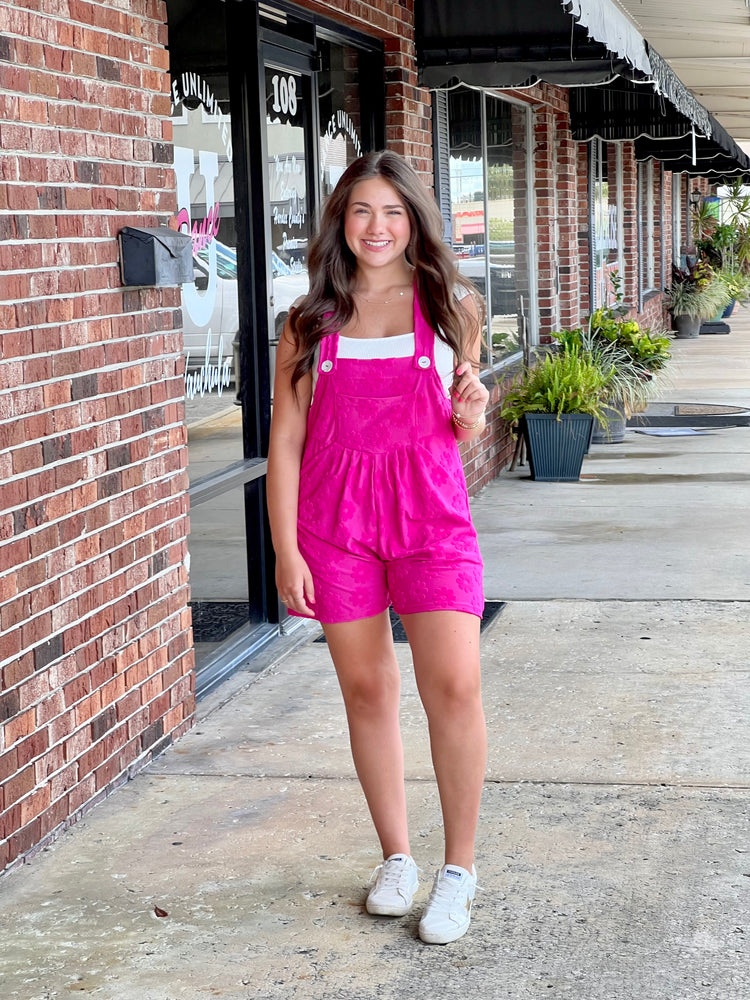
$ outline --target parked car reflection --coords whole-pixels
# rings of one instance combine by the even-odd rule
[[[498,263],[490,262],[490,271],[491,305],[493,315],[511,315],[517,312],[514,263]],[[486,296],[486,265],[484,256],[459,257],[458,267],[461,274],[472,281],[481,295]]]
[[[219,353],[219,341],[222,341],[223,353],[227,353],[239,327],[239,313],[237,283],[237,264],[236,249],[214,240],[216,251],[216,271],[217,277],[215,298],[209,322],[199,327],[192,320],[189,309],[183,307],[184,352],[188,371],[196,370],[208,362],[215,362]],[[205,294],[209,286],[209,250],[207,246],[193,255],[193,260],[196,292]]]
[[[192,321],[188,310],[183,308],[184,350],[188,371],[195,371],[208,363],[216,364],[221,346],[223,356],[235,347],[239,328],[238,283],[237,256],[236,249],[214,240],[216,248],[217,283],[214,303],[208,324],[199,327]],[[308,291],[308,273],[302,262],[293,259],[288,264],[274,251],[271,256],[272,275],[273,327],[271,334],[272,348],[277,341],[293,302]],[[205,293],[209,286],[209,252],[207,248],[194,255],[195,288],[200,293]]]

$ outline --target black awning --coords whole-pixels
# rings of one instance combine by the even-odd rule
[[[711,136],[714,125],[718,125],[708,111],[686,87],[659,53],[647,43],[648,54],[655,88],[658,94],[666,98],[669,103],[675,110],[693,123],[703,135]]]
[[[750,178],[750,160],[725,132],[726,140],[726,147],[717,141],[717,137],[710,139],[696,135],[694,148],[692,134],[674,140],[642,138],[635,140],[635,157],[640,160],[655,158],[663,164],[665,169],[675,172],[684,172],[694,176],[708,176],[713,178],[742,176]]]
[[[695,174],[750,170],[750,161],[720,125],[685,86],[662,57],[650,46],[612,0],[427,0],[416,0],[415,13],[417,47],[421,81],[426,87],[441,88],[461,83],[476,87],[500,89],[531,85],[541,81],[571,87],[571,120],[574,139],[636,140],[636,154],[643,158],[655,157]],[[649,144],[660,140],[671,140],[665,148]],[[693,163],[693,134],[697,134],[695,163]]]
[[[645,78],[651,74],[644,40],[611,0],[476,0],[466,3],[455,0],[416,0],[415,14],[417,47],[421,81],[425,86],[435,88],[450,86],[458,82],[481,87],[506,88],[533,84],[541,80],[562,85],[601,83],[617,76]]]
[[[570,114],[572,137],[582,142],[597,137],[607,141],[635,140],[636,159],[655,158],[664,163],[667,169],[695,174],[744,172],[750,170],[750,160],[718,122],[699,104],[702,114],[695,114],[705,129],[704,135],[699,130],[695,120],[678,110],[672,100],[654,91],[652,87],[619,80],[605,87],[573,88],[570,92]],[[691,105],[699,103],[690,95],[686,110],[693,110]]]
[[[642,136],[659,137],[677,137],[691,133],[691,123],[655,92],[650,84],[633,84],[623,80],[617,80],[607,86],[588,88],[571,88],[569,93],[571,130],[573,138],[578,141],[587,141],[596,137],[607,141],[634,140]]]

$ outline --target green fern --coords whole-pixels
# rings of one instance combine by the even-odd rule
[[[612,374],[611,370],[604,371],[579,349],[569,348],[564,351],[548,354],[523,370],[515,381],[505,399],[502,411],[503,418],[516,425],[525,413],[545,413],[556,414],[558,418],[567,413],[579,413],[590,414],[606,425],[606,418],[602,409]]]

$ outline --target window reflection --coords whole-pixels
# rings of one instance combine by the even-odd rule
[[[322,193],[324,199],[331,193],[347,166],[362,154],[360,113],[359,68],[361,53],[350,47],[323,41],[320,48],[322,66],[319,78],[319,106],[320,134],[319,156]]]
[[[194,283],[181,286],[185,360],[186,418],[189,432],[196,424],[221,416],[235,427],[233,458],[242,459],[241,415],[233,406],[237,389],[236,367],[239,329],[236,235],[231,132],[227,75],[184,72],[175,75],[172,84],[172,111],[179,228],[192,236]],[[194,479],[206,473],[195,460],[199,457],[191,451],[190,476]]]
[[[474,283],[486,300],[488,318],[486,364],[493,364],[518,351],[528,312],[528,214],[526,208],[525,110],[475,91],[463,91],[459,89],[449,94],[450,174],[453,248],[459,259],[459,270]]]
[[[182,286],[181,297],[185,368],[185,414],[191,487],[213,480],[244,458],[242,410],[237,404],[238,335],[239,331],[238,272],[231,117],[223,4],[192,0],[185,2],[168,1],[168,9],[174,163],[179,228],[192,236],[194,282]],[[200,671],[221,643],[250,621],[246,519],[243,487],[202,496],[191,494],[189,554],[192,620],[197,665]]]
[[[621,158],[621,147],[594,139],[591,148],[593,184],[592,257],[594,269],[594,307],[615,303],[616,297],[614,280],[616,276],[623,278],[623,252],[621,242],[621,227],[618,206],[618,162]]]
[[[270,278],[272,285],[272,314],[269,318],[269,334],[271,385],[274,379],[276,350],[291,305],[308,290],[307,254],[311,228],[307,182],[308,160],[304,80],[301,75],[267,66],[265,71],[266,91],[266,129],[268,154],[269,228],[271,237]]]

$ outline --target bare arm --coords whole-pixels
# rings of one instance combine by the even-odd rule
[[[485,427],[485,413],[489,397],[489,392],[478,377],[481,354],[481,330],[479,326],[478,314],[473,297],[467,295],[461,302],[470,315],[472,335],[466,346],[464,359],[456,368],[451,392],[452,406],[455,417],[469,427],[463,427],[454,421],[453,425],[456,438],[460,441],[468,441],[482,434]]]
[[[310,373],[297,384],[297,397],[292,390],[290,365],[296,354],[296,347],[287,321],[277,348],[273,410],[269,449],[267,484],[269,518],[274,549],[276,556],[276,584],[281,598],[290,609],[306,615],[313,615],[314,591],[311,574],[299,551],[297,539],[297,529],[300,469],[306,434],[307,416],[312,395],[312,377]]]

